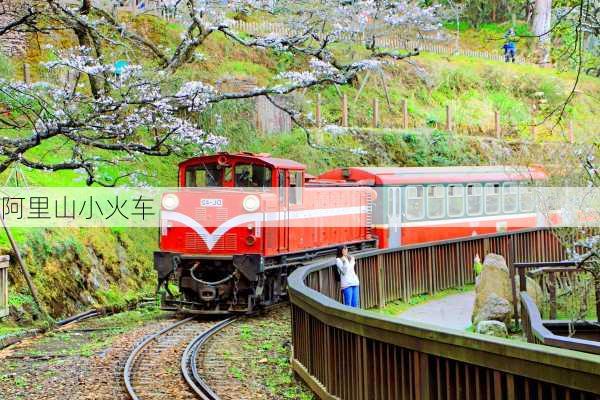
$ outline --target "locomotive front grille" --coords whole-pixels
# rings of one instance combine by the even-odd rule
[[[200,222],[205,222],[207,218],[207,212],[206,208],[202,207],[200,207],[195,209],[195,219]]]
[[[229,217],[228,214],[228,209],[226,208],[221,208],[216,211],[216,220],[219,224],[220,223],[227,221]]]
[[[195,232],[190,232],[185,235],[184,247],[186,252],[195,253],[206,253],[211,251],[207,247],[202,238],[198,236]],[[235,234],[225,234],[219,241],[212,249],[218,251],[235,251],[237,246]]]
[[[216,210],[214,218],[208,214],[207,208],[203,207],[197,207],[194,211],[194,216],[196,220],[204,224],[209,223],[213,223],[215,222],[219,224],[228,220],[229,218],[229,210],[226,208],[221,208]],[[215,220],[210,220],[213,218]]]

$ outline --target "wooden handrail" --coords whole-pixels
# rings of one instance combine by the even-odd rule
[[[542,343],[551,346],[574,350],[596,354],[600,354],[600,342],[557,335],[550,331],[545,325],[540,312],[535,303],[527,292],[520,292],[521,304],[528,316],[529,328],[535,337]]]
[[[339,294],[332,272],[333,260],[325,260],[296,270],[288,279],[289,292],[292,305],[293,368],[321,398],[383,399],[406,398],[424,399],[453,397],[458,398],[486,398],[485,392],[495,394],[493,398],[513,398],[538,399],[538,389],[554,393],[560,398],[592,393],[600,394],[600,356],[562,348],[556,348],[481,335],[389,317],[364,310],[349,308],[334,300]],[[371,251],[356,255],[358,269],[361,274],[361,295],[373,297],[382,287],[387,288],[395,282],[378,281],[382,268],[399,268],[404,272],[393,279],[412,279],[409,271],[430,264],[432,259],[437,263],[429,273],[426,268],[414,273],[426,273],[423,279],[433,281],[433,287],[440,287],[446,277],[441,275],[447,258],[465,259],[465,255],[482,247],[495,250],[494,246],[518,252],[522,262],[524,248],[552,238],[539,230],[534,231],[493,235],[483,238],[473,238],[401,249]],[[562,256],[551,245],[537,246],[535,250],[554,257]],[[507,247],[506,242],[514,239],[519,245]],[[381,265],[384,254],[392,265]],[[507,259],[514,259],[515,254],[504,254]]]

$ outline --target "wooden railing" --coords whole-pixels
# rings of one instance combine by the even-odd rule
[[[535,303],[526,291],[519,294],[521,298],[522,320],[523,330],[526,335],[528,342],[532,343],[545,344],[545,345],[586,352],[600,354],[600,342],[573,337],[564,336],[555,334],[550,328],[559,329],[567,331],[568,327],[569,321],[544,321],[541,316],[540,312]]]
[[[2,255],[0,258],[0,318],[7,316],[9,314],[8,291],[9,291],[8,284],[8,277],[9,255]]]
[[[288,280],[292,309],[293,368],[321,399],[521,399],[597,399],[600,394],[600,357],[596,355],[480,335],[387,317],[370,311],[349,308],[339,303],[339,289],[332,272],[333,262],[328,260],[297,269]],[[473,281],[472,260],[474,255],[492,252],[503,255],[511,265],[516,261],[546,260],[550,261],[564,259],[564,252],[557,239],[547,230],[533,230],[524,232],[499,234],[387,251],[373,251],[357,255],[357,270],[361,280],[361,307],[369,308],[394,299],[406,299],[413,294],[435,291]]]

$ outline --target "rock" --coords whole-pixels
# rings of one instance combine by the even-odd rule
[[[544,297],[543,292],[539,284],[533,279],[529,277],[526,277],[527,292],[539,309],[542,306]],[[520,280],[518,274],[515,278],[515,287],[518,292],[520,285],[519,287]],[[520,308],[520,301],[519,306]]]
[[[509,337],[508,336],[507,328],[505,324],[501,322],[493,320],[483,320],[478,323],[476,329],[476,333],[482,334],[505,338]]]
[[[505,261],[502,256],[495,254],[488,254],[485,258],[482,271],[476,283],[475,289],[476,293],[475,302],[472,317],[472,321],[476,323],[475,318],[480,312],[488,298],[493,294],[505,300],[509,303],[509,307],[512,310],[512,290],[509,271]],[[509,318],[512,317],[512,311]]]
[[[492,292],[488,297],[482,307],[479,309],[477,314],[474,314],[473,321],[476,324],[482,321],[494,320],[506,323],[509,323],[513,313],[513,308],[510,302]]]

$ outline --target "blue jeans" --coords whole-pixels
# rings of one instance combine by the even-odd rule
[[[342,289],[343,303],[345,305],[353,307],[358,308],[359,304],[359,286],[352,286]]]

